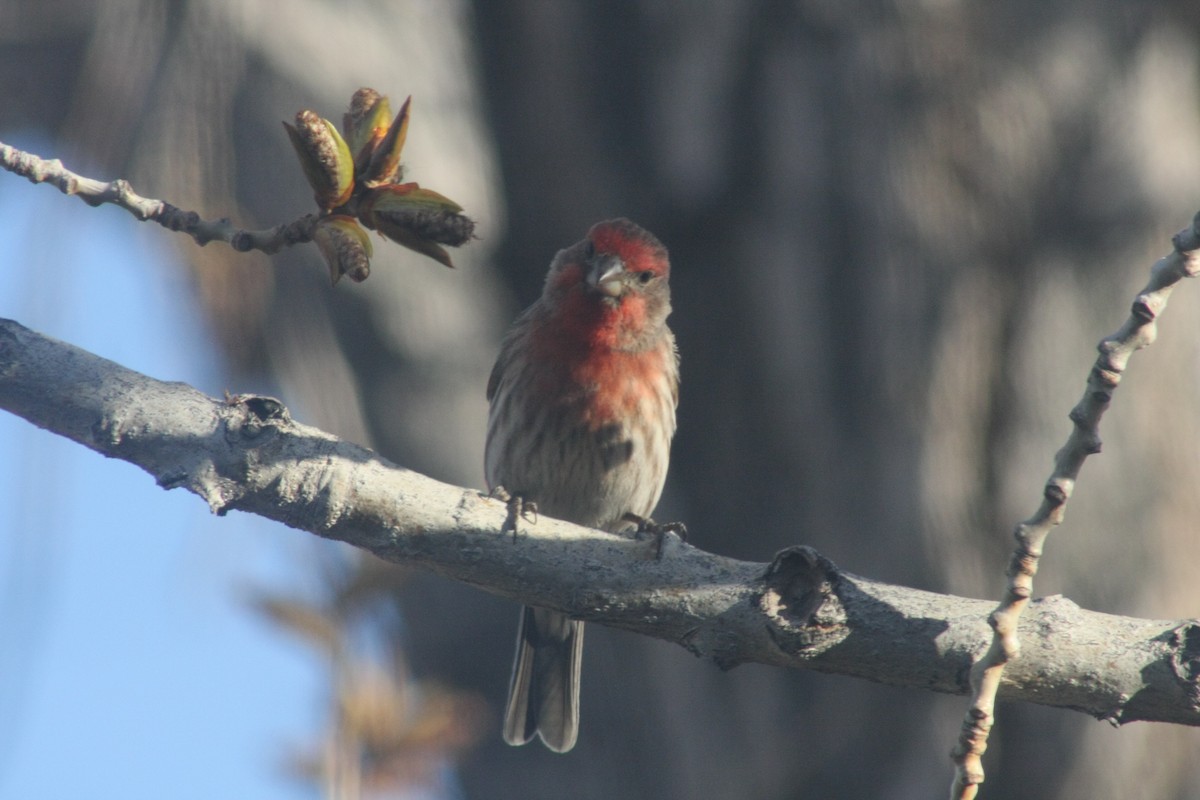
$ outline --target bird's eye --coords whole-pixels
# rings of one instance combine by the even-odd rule
[[[585,242],[584,258],[589,260],[594,257],[595,253],[595,246],[593,242],[588,238]]]
[[[647,284],[656,276],[652,270],[646,270],[638,273],[638,280],[643,285]]]

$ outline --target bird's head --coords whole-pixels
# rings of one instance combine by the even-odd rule
[[[659,332],[671,310],[669,286],[670,265],[666,249],[654,235],[627,219],[619,218],[598,223],[590,229],[585,239],[558,253],[547,278],[544,298],[565,315],[564,322],[584,330],[594,329],[597,334],[613,334],[619,343]]]
[[[666,294],[670,268],[666,249],[652,234],[627,219],[616,219],[598,223],[592,227],[583,243],[586,272],[584,278],[587,288],[602,297],[617,300],[631,294]]]

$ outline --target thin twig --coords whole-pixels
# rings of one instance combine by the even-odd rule
[[[1068,416],[1075,425],[1064,447],[1056,454],[1053,472],[1045,485],[1041,505],[1033,516],[1018,525],[1014,533],[1017,543],[1006,571],[1008,582],[1004,597],[987,619],[994,633],[987,653],[971,668],[972,701],[963,722],[957,744],[951,753],[956,769],[951,791],[951,800],[973,800],[985,776],[982,759],[994,721],[994,704],[1007,664],[1021,654],[1017,625],[1032,596],[1033,582],[1048,534],[1062,521],[1080,469],[1088,456],[1101,451],[1099,422],[1110,403],[1132,353],[1153,343],[1157,334],[1156,322],[1177,282],[1200,273],[1200,213],[1190,227],[1173,236],[1174,251],[1152,266],[1150,280],[1134,300],[1129,317],[1119,330],[1098,343],[1099,355],[1088,377],[1084,395]]]
[[[47,160],[0,142],[0,166],[35,183],[48,183],[68,195],[75,195],[91,206],[113,204],[128,211],[140,220],[156,222],[169,230],[185,233],[202,246],[212,241],[223,241],[239,252],[255,250],[270,254],[292,245],[311,241],[318,217],[314,214],[307,214],[289,223],[262,230],[249,230],[236,227],[227,219],[203,220],[197,212],[183,210],[165,201],[139,196],[124,178],[106,182],[81,176],[65,168],[60,159]]]

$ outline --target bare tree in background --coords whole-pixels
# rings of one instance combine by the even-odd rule
[[[810,543],[850,570],[909,585],[985,597],[998,595],[1011,524],[1025,516],[1063,431],[1094,342],[1112,327],[1097,311],[1123,304],[1178,221],[1194,209],[1200,178],[1200,16],[1188,2],[1104,5],[1026,0],[999,5],[867,3],[324,3],[154,2],[8,2],[0,13],[0,73],[8,90],[0,127],[39,126],[60,136],[60,153],[208,214],[268,225],[307,209],[308,193],[277,122],[305,106],[336,112],[360,84],[416,98],[407,159],[479,219],[481,241],[461,254],[454,274],[393,248],[376,260],[369,290],[329,289],[315,252],[301,247],[255,266],[246,257],[181,241],[215,335],[246,383],[273,379],[309,422],[373,447],[398,462],[452,482],[480,485],[485,375],[515,302],[532,300],[553,251],[601,218],[624,213],[655,231],[671,250],[684,383],[672,472],[660,516],[686,519],[698,546],[759,561],[786,544]],[[925,797],[943,794],[963,701],[750,666],[724,674],[658,642],[597,629],[586,657],[581,742],[568,758],[487,738],[459,764],[468,797],[554,796],[569,784],[575,797]],[[1198,600],[1196,372],[1197,342],[1184,335],[1197,307],[1186,295],[1172,305],[1173,327],[1137,367],[1139,385],[1106,418],[1106,455],[1089,463],[1065,527],[1052,543],[1036,587],[1101,611],[1166,618],[1194,613]],[[1150,725],[1113,731],[1078,714],[1005,706],[991,746],[986,797],[1193,796],[1200,788],[1193,731]],[[430,577],[413,577],[397,587],[412,670],[502,702],[516,608]],[[717,541],[716,531],[773,531],[755,540]]]

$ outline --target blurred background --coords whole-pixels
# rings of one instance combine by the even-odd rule
[[[1013,525],[1033,512],[1100,339],[1120,326],[1151,265],[1200,205],[1200,7],[1186,0],[1097,4],[1063,0],[869,2],[512,1],[3,0],[0,4],[0,138],[98,178],[128,177],[140,193],[256,228],[308,213],[313,201],[279,122],[308,107],[338,122],[353,90],[365,85],[413,103],[406,176],[457,200],[478,223],[478,240],[455,252],[456,271],[380,241],[367,283],[333,288],[313,246],[267,257],[194,242],[0,174],[0,313],[159,378],[188,381],[209,393],[259,391],[280,396],[296,416],[441,480],[481,488],[486,378],[506,324],[537,295],[549,259],[599,219],[625,214],[668,245],[684,383],[670,477],[658,518],[686,520],[695,546],[762,562],[786,545],[809,543],[851,572],[940,592],[998,598]],[[8,418],[0,426],[0,797],[57,796],[515,798],[942,797],[965,700],[823,675],[744,665],[726,674],[677,647],[592,626],[585,661],[580,745],[567,756],[502,745],[498,730],[518,609],[513,604],[243,516],[215,519],[193,496],[157,491],[147,476]],[[1174,296],[1156,345],[1136,358],[1103,426],[1104,454],[1087,462],[1065,525],[1052,536],[1035,589],[1111,613],[1170,619],[1199,611],[1200,300],[1187,284]],[[987,758],[986,798],[1200,797],[1197,731],[1141,723],[1119,730],[1068,711],[1002,704]]]

